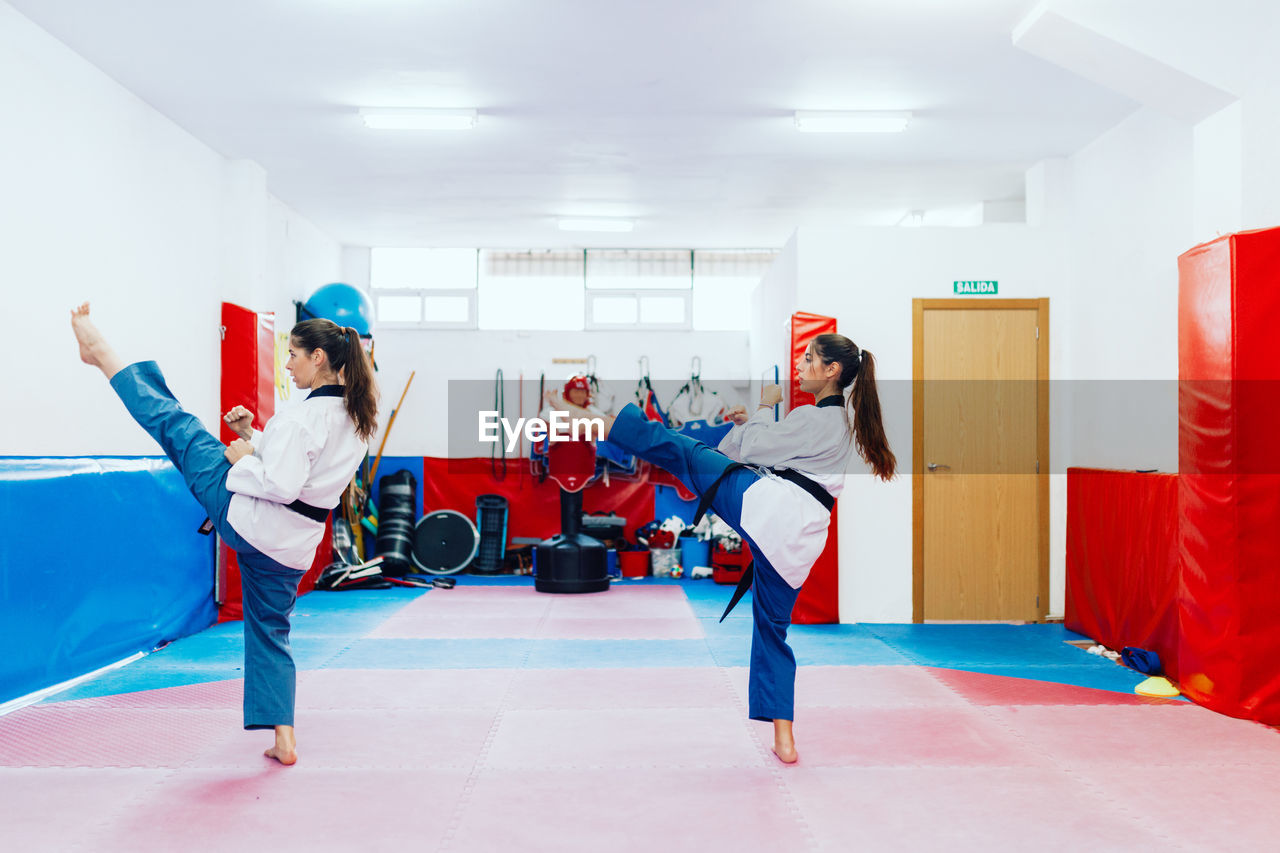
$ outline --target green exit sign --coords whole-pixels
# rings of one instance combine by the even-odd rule
[[[990,295],[998,293],[998,282],[994,280],[974,280],[962,281],[958,280],[954,282],[954,293],[959,294],[983,294]]]

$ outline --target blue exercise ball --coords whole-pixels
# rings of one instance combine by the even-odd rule
[[[356,287],[343,283],[330,283],[322,286],[312,293],[302,305],[303,319],[311,317],[331,320],[339,325],[352,327],[362,336],[371,336],[374,322],[374,306],[368,295]]]

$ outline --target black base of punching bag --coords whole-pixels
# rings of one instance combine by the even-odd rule
[[[608,590],[610,583],[607,572],[607,549],[600,542],[580,533],[571,539],[563,534],[559,534],[536,545],[536,566],[535,589],[540,592],[555,593],[588,593]]]
[[[607,549],[600,541],[579,532],[582,513],[582,493],[561,490],[562,533],[543,541],[535,546],[535,591],[550,593],[588,593],[608,590],[610,584],[607,568]]]

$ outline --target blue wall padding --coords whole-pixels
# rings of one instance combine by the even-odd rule
[[[61,682],[202,629],[214,622],[214,537],[196,533],[205,515],[172,464],[159,458],[0,458],[0,703]]]
[[[426,513],[422,506],[422,498],[423,494],[422,481],[424,474],[424,458],[420,456],[385,456],[380,460],[377,472],[377,481],[371,495],[376,504],[379,499],[379,487],[385,476],[404,470],[408,470],[413,474],[414,480],[417,485],[418,505],[416,509],[417,515],[414,520]],[[509,464],[521,464],[513,459]]]
[[[680,498],[676,488],[668,486],[656,486],[654,490],[655,496],[655,518],[663,520],[674,515],[679,517],[687,524],[691,523],[698,504],[697,500],[686,501]]]

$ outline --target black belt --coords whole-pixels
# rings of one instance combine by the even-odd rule
[[[827,490],[815,481],[792,469],[782,468],[766,468],[772,473],[799,486],[821,503],[829,512],[834,508],[835,500]],[[695,526],[699,523],[710,506],[723,480],[736,470],[753,467],[746,463],[734,462],[723,471],[701,496],[693,521]],[[723,622],[745,594],[751,588],[754,576],[754,561],[746,567],[730,600],[719,621]],[[744,541],[744,546],[749,547]]]
[[[332,509],[321,508],[305,503],[299,499],[292,502],[284,505],[289,509],[312,520],[322,523],[326,522]]]
[[[289,504],[282,504],[287,508],[303,516],[320,523],[325,523],[328,519],[331,510],[313,506],[299,500],[295,500]],[[198,532],[207,535],[213,532],[213,526],[210,519],[206,518],[199,527]]]

